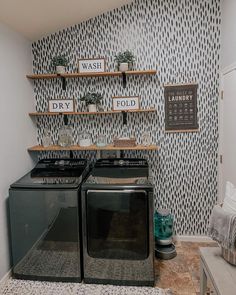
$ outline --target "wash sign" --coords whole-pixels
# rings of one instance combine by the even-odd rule
[[[94,59],[79,59],[78,65],[79,67],[79,73],[90,73],[105,72],[105,59],[103,58],[96,58]]]
[[[66,112],[74,112],[74,101],[73,99],[69,100],[64,99],[62,100],[58,100],[54,99],[56,100],[49,100],[49,112],[57,112],[61,113]]]
[[[113,110],[115,111],[136,110],[140,109],[139,102],[139,96],[129,96],[127,97],[113,97]]]

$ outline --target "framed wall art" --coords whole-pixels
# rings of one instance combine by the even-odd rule
[[[102,58],[97,58],[79,59],[78,62],[78,69],[79,73],[92,73],[105,72],[106,70],[106,62],[104,57]]]
[[[182,84],[166,85],[164,86],[165,108],[165,130],[168,132],[185,132],[198,131],[199,125],[198,127],[197,112],[197,92],[198,84]]]
[[[51,112],[57,112],[61,113],[68,112],[74,112],[74,100],[72,99],[52,99],[54,100],[49,100],[49,106],[48,111]]]
[[[140,97],[138,96],[118,96],[116,97],[112,97],[113,99],[113,110],[116,111],[122,111],[135,110],[139,110],[140,108]]]

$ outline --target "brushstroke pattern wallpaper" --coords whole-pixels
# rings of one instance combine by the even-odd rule
[[[178,234],[193,235],[202,235],[207,233],[207,227],[212,208],[217,200],[218,126],[219,66],[220,40],[220,0],[137,0],[132,3],[79,24],[43,38],[32,44],[34,73],[48,73],[54,70],[51,65],[52,57],[61,53],[66,54],[70,61],[67,72],[78,72],[78,58],[99,57],[106,57],[108,71],[114,71],[116,67],[113,57],[120,51],[131,50],[136,57],[134,69],[157,69],[156,76],[131,76],[127,78],[127,87],[123,89],[121,77],[77,78],[67,80],[67,89],[63,92],[60,79],[34,81],[34,87],[36,111],[41,112],[48,111],[48,99],[74,98],[76,111],[86,110],[85,103],[77,100],[88,91],[97,91],[103,93],[102,107],[106,110],[112,109],[112,96],[130,96],[141,95],[140,103],[142,108],[156,107],[157,113],[128,113],[128,126],[130,135],[135,135],[138,143],[142,143],[142,134],[146,131],[150,132],[152,142],[160,146],[160,151],[145,151],[125,152],[126,157],[135,156],[148,158],[151,167],[155,189],[155,207],[170,208],[175,217],[175,229]],[[164,92],[164,85],[170,83],[187,83],[198,82],[198,112],[199,132],[191,133],[165,133]],[[69,116],[69,122],[72,126],[74,143],[78,145],[78,134],[84,130],[90,131],[95,142],[97,135],[104,134],[111,143],[113,136],[122,135],[122,114],[109,115]],[[49,128],[54,144],[58,139],[58,130],[63,123],[62,116],[43,117],[37,118],[38,134],[38,143],[42,144],[42,138],[45,128]],[[96,152],[74,152],[74,157],[86,157],[93,160],[96,158]],[[39,157],[64,155],[69,156],[67,152],[56,153],[44,151]]]

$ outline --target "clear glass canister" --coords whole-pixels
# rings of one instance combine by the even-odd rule
[[[92,143],[91,134],[89,132],[85,131],[83,133],[82,131],[79,135],[79,145],[83,147],[86,147],[92,145]]]
[[[66,126],[62,126],[59,130],[58,145],[63,146],[61,147],[71,146],[73,143],[72,131],[72,127],[68,125],[64,125]]]
[[[146,128],[143,133],[141,139],[141,141],[142,145],[146,146],[150,146],[151,144],[151,138],[150,133],[147,128]]]
[[[96,146],[97,145],[98,147],[102,147],[106,146],[107,142],[106,140],[106,136],[104,135],[101,135],[97,136]]]
[[[159,240],[168,239],[172,237],[173,233],[173,223],[174,219],[169,210],[167,209],[160,209],[156,211],[154,217],[154,226],[155,240]]]
[[[45,128],[42,139],[42,144],[44,147],[48,147],[48,146],[52,145],[52,140],[50,134],[50,132],[48,128]]]

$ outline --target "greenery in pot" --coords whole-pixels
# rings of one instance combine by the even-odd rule
[[[87,106],[90,105],[94,104],[95,105],[99,105],[101,100],[103,99],[103,98],[102,94],[94,92],[87,92],[84,96],[80,98],[81,101],[85,101],[85,102]]]
[[[130,67],[131,66],[134,64],[135,58],[135,57],[131,51],[127,50],[123,52],[119,52],[115,57],[115,61],[117,62],[118,66],[122,63],[128,63]]]
[[[52,59],[52,65],[55,67],[59,66],[63,66],[65,67],[67,66],[69,62],[66,56],[64,55],[56,55],[58,56],[54,56]]]

